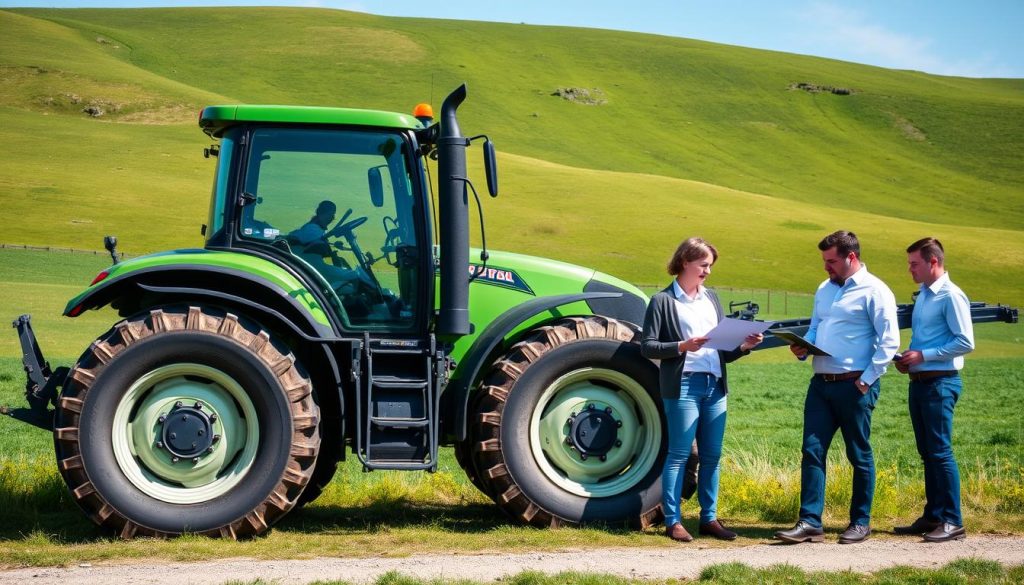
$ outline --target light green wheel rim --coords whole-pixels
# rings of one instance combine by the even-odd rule
[[[631,377],[620,372],[598,368],[584,368],[564,374],[544,390],[531,416],[529,432],[530,447],[537,465],[547,478],[566,491],[583,497],[608,497],[623,493],[633,487],[650,472],[659,454],[662,434],[659,411],[645,388]],[[617,428],[617,439],[622,445],[611,448],[603,461],[596,457],[581,458],[580,454],[567,443],[571,426],[566,422],[574,415],[588,409],[590,405],[611,415],[614,420],[622,423]]]
[[[259,440],[259,422],[254,405],[242,386],[230,376],[216,368],[192,363],[182,363],[157,368],[143,375],[131,385],[118,404],[112,422],[112,442],[115,458],[121,470],[130,482],[147,495],[162,501],[175,504],[191,504],[207,501],[226,493],[238,484],[254,462]],[[161,439],[161,417],[171,411],[178,401],[190,406],[199,402],[206,411],[216,415],[212,431],[221,438],[195,461],[188,459],[173,461],[170,453],[158,445]]]

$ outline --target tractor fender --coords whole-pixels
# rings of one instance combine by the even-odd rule
[[[469,395],[472,386],[487,359],[512,331],[525,321],[546,311],[583,300],[591,304],[595,301],[622,297],[622,292],[586,292],[580,293],[538,297],[509,309],[491,322],[475,340],[463,358],[459,368],[459,374],[452,379],[445,391],[445,401],[455,408],[454,429],[448,429],[454,433],[457,441],[464,441],[467,435],[467,419]]]
[[[68,304],[63,315],[74,317],[86,310],[97,309],[109,304],[123,316],[138,311],[131,306],[133,301],[139,303],[138,298],[144,292],[175,298],[207,298],[230,304],[243,306],[255,313],[268,316],[288,328],[291,332],[308,341],[317,341],[335,337],[329,325],[315,319],[308,308],[297,300],[295,295],[269,280],[242,270],[213,265],[186,265],[178,264],[141,268],[98,283]]]

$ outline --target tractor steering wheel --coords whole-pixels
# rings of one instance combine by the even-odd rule
[[[333,247],[341,251],[350,251],[354,256],[360,268],[367,278],[364,284],[369,288],[375,291],[375,295],[383,303],[383,297],[380,284],[372,270],[373,259],[369,258],[363,252],[354,233],[354,229],[364,224],[368,219],[365,215],[348,221],[353,210],[349,208],[331,231],[327,232],[327,237],[341,238],[344,242],[338,241],[332,242]]]
[[[346,237],[346,234],[351,235],[352,231],[363,224],[369,219],[365,216],[361,216],[346,222],[353,210],[349,208],[335,226],[327,233],[331,236],[336,237]]]

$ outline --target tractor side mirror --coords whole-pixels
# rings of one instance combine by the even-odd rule
[[[486,139],[483,144],[485,168],[487,185],[489,193],[492,197],[496,197],[498,193],[496,159],[493,143],[490,139]]]
[[[374,207],[379,208],[383,207],[384,203],[384,193],[382,176],[380,171],[380,167],[373,167],[368,170],[368,182],[371,200]]]

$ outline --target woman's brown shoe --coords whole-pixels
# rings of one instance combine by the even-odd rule
[[[666,535],[674,540],[681,542],[689,542],[693,540],[693,538],[680,523],[676,523],[669,527],[666,528]]]
[[[734,532],[725,528],[718,519],[705,523],[699,525],[699,535],[709,535],[721,540],[726,540],[730,541],[736,539],[738,535]]]

